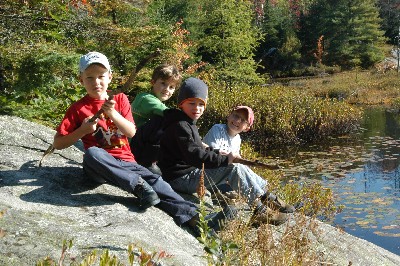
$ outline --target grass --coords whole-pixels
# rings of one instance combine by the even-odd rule
[[[343,72],[318,78],[306,79],[299,79],[291,81],[287,84],[287,87],[302,91],[314,96],[324,98],[333,98],[344,101],[351,104],[364,105],[390,105],[392,102],[400,97],[400,74],[395,70],[391,70],[385,73],[374,70],[368,70],[364,71],[358,70],[348,72]]]
[[[301,202],[304,206],[293,215],[289,215],[289,222],[278,227],[267,224],[256,227],[252,226],[250,217],[252,210],[248,208],[244,199],[237,200],[236,206],[239,210],[239,216],[234,220],[229,222],[217,236],[208,235],[208,228],[201,224],[203,233],[200,241],[205,247],[205,254],[209,265],[321,265],[321,263],[329,263],[325,257],[316,247],[314,237],[319,235],[316,218],[329,220],[341,209],[334,203],[332,190],[323,188],[319,182],[310,180],[300,184],[296,182],[282,182],[282,175],[279,171],[275,171],[253,168],[257,174],[267,179],[269,184],[268,189],[281,197],[287,202],[293,204]],[[248,143],[245,143],[242,152],[243,157],[253,159],[260,156]]]
[[[92,250],[81,262],[76,262],[74,257],[68,258],[71,254],[69,253],[73,245],[73,240],[64,240],[62,246],[60,258],[58,260],[48,257],[38,261],[35,266],[59,266],[64,265],[66,259],[74,261],[70,265],[88,266],[92,265],[107,266],[116,266],[131,265],[152,266],[159,265],[160,262],[165,259],[172,256],[163,251],[157,252],[148,252],[132,243],[128,245],[127,252],[128,256],[128,260],[127,265],[116,256],[110,253],[108,249],[104,249],[100,255],[97,250]]]

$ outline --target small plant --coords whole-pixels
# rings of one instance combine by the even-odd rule
[[[129,265],[152,266],[157,265],[163,259],[173,257],[164,251],[148,253],[142,247],[138,247],[134,244],[129,244],[127,249],[128,255]],[[94,250],[88,255],[78,264],[75,263],[75,258],[70,257],[71,261],[70,265],[88,266],[93,265],[99,260],[99,266],[120,266],[124,265],[117,256],[110,254],[108,249],[105,249],[99,258],[97,255],[97,250]],[[63,266],[67,255],[69,254],[69,250],[73,247],[73,240],[64,240],[63,242],[60,259],[56,262],[53,258],[47,257],[42,260],[36,263],[36,266]],[[136,247],[138,251],[134,251]]]
[[[322,58],[324,54],[323,43],[323,41],[324,35],[321,35],[318,39],[317,44],[317,48],[315,54],[314,52],[314,56],[316,59],[318,64],[321,65],[322,65]]]
[[[228,261],[232,260],[232,256],[231,253],[237,251],[239,248],[237,244],[232,241],[227,241],[223,240],[209,227],[205,218],[205,211],[204,202],[202,199],[200,202],[198,228],[200,232],[200,236],[198,238],[199,242],[204,245],[204,249],[206,253],[206,257],[209,265],[229,265]]]

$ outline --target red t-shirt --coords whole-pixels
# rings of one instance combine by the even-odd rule
[[[95,132],[85,135],[82,139],[85,149],[96,146],[104,149],[114,157],[122,160],[135,162],[135,159],[131,151],[128,138],[124,135],[122,133],[108,116],[103,113],[100,118]],[[86,95],[78,101],[71,105],[68,109],[62,121],[56,130],[60,135],[68,135],[78,128],[79,128],[85,118],[92,116],[100,109],[105,100],[98,100]],[[116,101],[115,108],[124,118],[134,123],[132,115],[130,103],[126,95],[121,93],[114,96],[114,100]]]

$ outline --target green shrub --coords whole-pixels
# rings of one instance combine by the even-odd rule
[[[252,107],[255,113],[255,123],[251,132],[243,135],[245,140],[247,140],[255,147],[263,148],[286,144],[295,144],[322,139],[332,136],[350,133],[358,127],[362,114],[361,110],[344,102],[341,102],[334,99],[320,99],[297,90],[281,87],[268,87],[264,86],[252,87],[244,87],[233,89],[224,89],[214,86],[210,86],[209,101],[208,108],[201,122],[201,129],[203,134],[216,122],[225,122],[226,117],[230,112],[232,107],[239,105],[248,105]]]
[[[399,112],[400,112],[400,97],[396,97],[398,98],[393,99],[391,105],[391,107],[394,111]]]
[[[78,75],[77,63],[79,59],[79,55],[74,53],[69,53],[65,51],[56,51],[42,46],[38,48],[33,47],[30,52],[19,58],[18,63],[11,72],[13,78],[6,81],[10,86],[2,96],[0,100],[6,102],[1,108],[1,113],[8,113],[33,120],[41,120],[46,124],[53,125],[59,122],[69,105],[80,98],[84,92],[84,88],[81,86],[77,77]],[[4,57],[4,62],[8,59]]]

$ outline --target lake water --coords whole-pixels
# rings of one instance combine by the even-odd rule
[[[400,256],[400,114],[388,112],[380,108],[371,108],[366,110],[361,131],[352,137],[338,139],[319,145],[282,151],[277,156],[291,166],[284,170],[287,177],[293,177],[305,179],[311,178],[321,180],[324,186],[333,189],[336,204],[344,205],[343,211],[335,216],[333,225],[357,237],[367,240]]]

